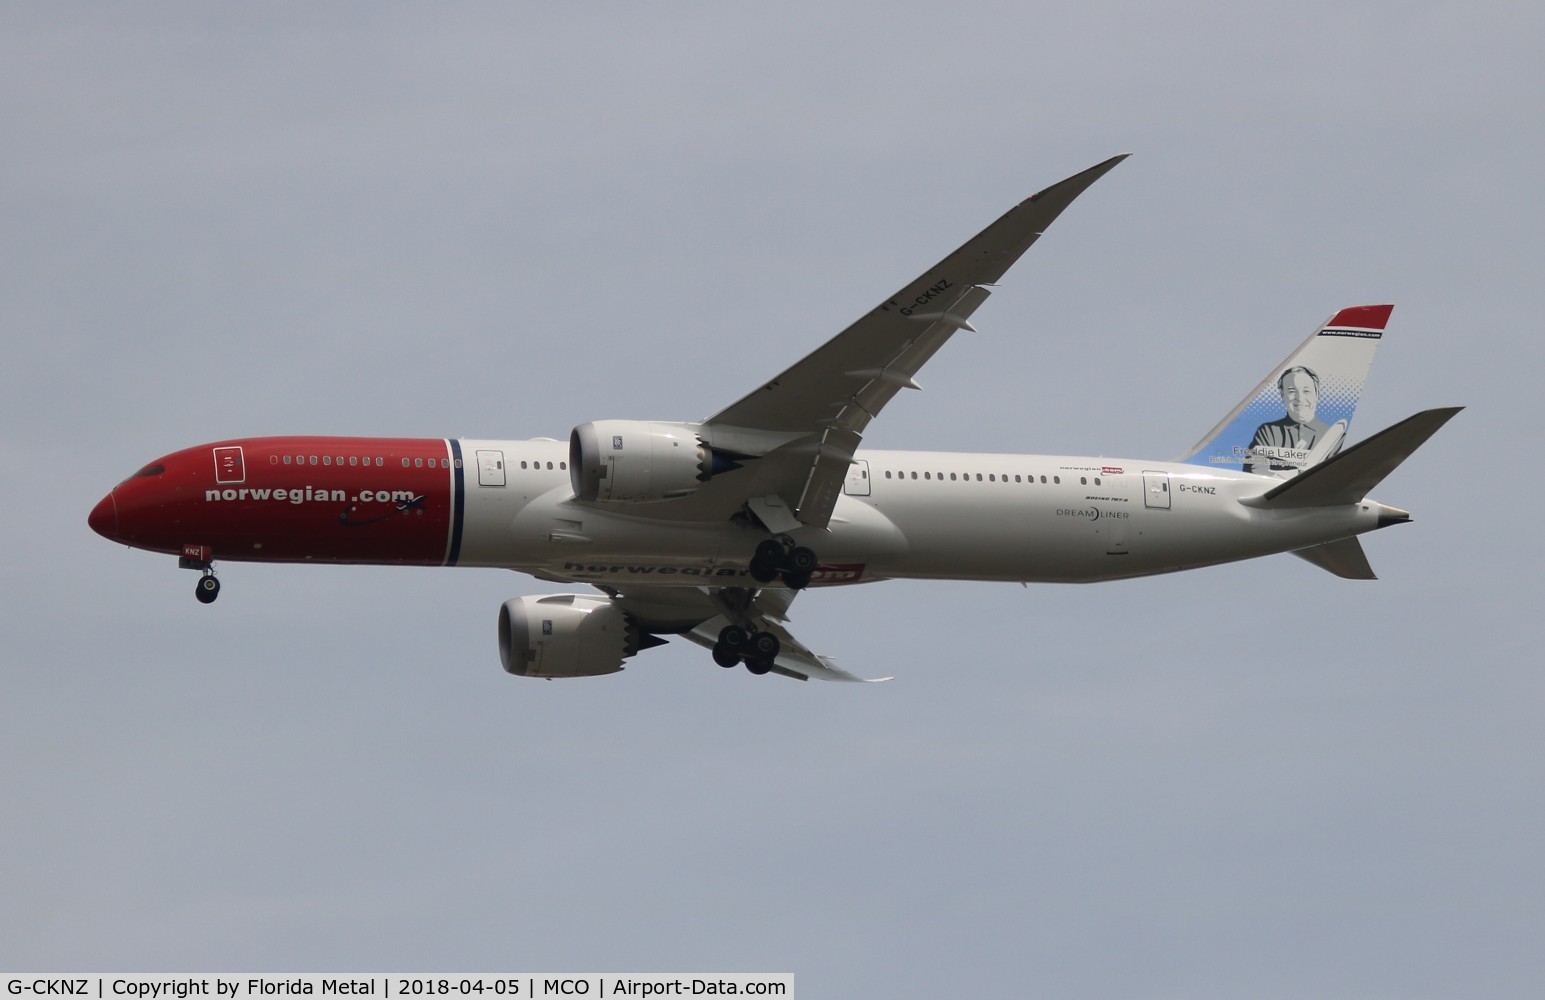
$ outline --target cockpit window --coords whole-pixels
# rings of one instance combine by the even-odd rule
[[[119,487],[135,479],[152,477],[161,475],[166,471],[163,463],[157,462],[142,468],[118,484]]]

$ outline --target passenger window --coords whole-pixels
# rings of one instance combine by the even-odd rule
[[[323,455],[322,458],[322,464],[325,466],[331,466],[331,456],[327,456]]]
[[[910,473],[910,479],[917,480],[918,476],[917,472],[914,471]]]
[[[950,475],[950,479],[951,481],[955,481],[957,477],[955,473],[951,473]]]
[[[401,458],[402,468],[408,468],[410,465],[410,460],[406,457]]]
[[[1095,477],[1094,482],[1095,485],[1098,486],[1102,485],[1102,481],[1100,477]]]
[[[286,454],[283,458],[283,464],[288,465],[292,464],[292,457]]]
[[[931,473],[926,471],[925,471],[923,475],[925,480],[931,480]]]
[[[1081,475],[1080,480],[1080,485],[1088,485],[1087,477],[1082,477]]]

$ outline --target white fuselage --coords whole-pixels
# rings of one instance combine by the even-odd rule
[[[904,578],[1040,582],[1088,582],[1160,573],[1301,549],[1374,529],[1384,508],[1373,501],[1328,508],[1263,511],[1239,503],[1281,483],[1276,478],[1178,463],[1084,457],[860,450],[828,528],[793,530],[793,540],[818,551],[822,566],[815,585]],[[602,584],[733,585],[746,576],[746,557],[766,532],[747,521],[707,523],[634,516],[625,504],[602,507],[574,500],[563,442],[540,439],[527,441],[461,440],[461,451],[467,457],[465,524],[458,564],[507,567],[548,579]],[[471,457],[479,453],[499,452],[507,471],[502,485],[480,485]]]

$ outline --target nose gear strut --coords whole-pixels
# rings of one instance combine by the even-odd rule
[[[220,590],[220,584],[214,573],[212,551],[208,546],[198,545],[184,545],[182,554],[179,559],[179,568],[199,570],[203,574],[197,583],[195,589],[195,596],[200,603],[209,604],[215,602]]]

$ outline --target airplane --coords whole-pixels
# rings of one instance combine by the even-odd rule
[[[897,579],[1086,582],[1164,574],[1288,551],[1344,579],[1374,579],[1358,535],[1411,520],[1407,511],[1368,498],[1368,493],[1462,408],[1427,409],[1347,448],[1346,431],[1393,306],[1341,308],[1243,398],[1190,452],[1175,460],[859,449],[869,424],[957,331],[976,333],[970,319],[1006,272],[1074,199],[1127,156],[1122,153],[1034,194],[805,358],[701,422],[611,419],[581,423],[563,440],[257,436],[202,444],[155,459],[112,489],[89,514],[88,526],[113,542],[179,557],[180,567],[199,571],[196,598],[207,605],[221,592],[214,561],[501,567],[595,592],[516,597],[502,604],[497,628],[502,666],[513,675],[548,679],[613,674],[640,652],[678,635],[709,649],[716,664],[801,679],[865,681],[800,643],[787,628],[790,603],[803,589]]]

